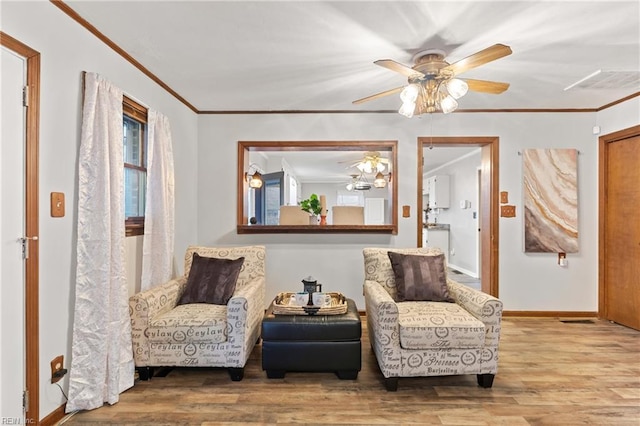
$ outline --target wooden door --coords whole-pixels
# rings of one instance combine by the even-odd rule
[[[601,214],[601,224],[600,261],[601,297],[600,306],[601,314],[604,318],[640,331],[640,217],[640,125],[633,132],[625,132],[601,137]]]

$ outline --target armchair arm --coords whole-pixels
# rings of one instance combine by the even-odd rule
[[[461,284],[447,277],[447,285],[451,296],[455,301],[459,305],[479,320],[483,322],[486,330],[485,343],[486,346],[497,346],[499,341],[503,303],[498,299],[490,295]]]
[[[385,378],[392,377],[396,377],[400,375],[401,361],[399,335],[398,308],[395,302],[387,291],[383,288],[381,284],[375,281],[365,280],[364,284],[364,288],[366,308],[367,326],[372,347],[375,353],[382,372]]]
[[[146,366],[149,359],[149,344],[146,331],[151,321],[159,315],[169,311],[175,307],[186,285],[187,278],[182,276],[150,289],[136,294],[130,297],[129,301],[129,305],[132,333],[132,338],[134,357],[136,366]]]
[[[265,278],[261,277],[237,290],[227,304],[227,322],[229,329],[228,341],[229,345],[229,351],[227,355],[227,360],[229,366],[240,367],[244,366],[248,358],[253,347],[260,335],[260,327],[261,321],[264,315],[265,300]]]

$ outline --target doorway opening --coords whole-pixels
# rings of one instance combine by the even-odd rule
[[[418,137],[418,186],[417,203],[419,212],[423,212],[425,208],[423,195],[424,191],[423,178],[426,171],[424,165],[424,156],[425,148],[432,149],[458,147],[480,147],[480,159],[477,216],[479,239],[478,243],[480,247],[478,254],[480,259],[479,272],[482,291],[498,298],[499,293],[498,278],[498,250],[499,240],[498,236],[499,180],[498,160],[499,156],[499,137],[434,137]],[[423,246],[424,214],[418,214],[417,243],[419,248]],[[449,200],[456,205],[467,200]],[[476,244],[474,240],[471,244]]]

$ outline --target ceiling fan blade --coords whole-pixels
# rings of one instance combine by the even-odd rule
[[[383,59],[385,60],[380,60],[374,61],[374,64],[381,66],[404,75],[408,77],[424,76],[424,74],[396,61],[388,59]]]
[[[396,93],[401,92],[404,88],[404,86],[400,86],[402,87],[399,87],[382,92],[363,98],[356,100],[351,103],[355,104],[359,104],[362,103],[382,97]]]
[[[446,70],[450,70],[456,75],[490,62],[511,54],[512,52],[511,47],[501,44],[496,44],[469,56],[454,63],[444,68]]]
[[[473,91],[492,94],[499,94],[505,91],[509,88],[510,84],[508,83],[490,81],[470,79],[462,79],[468,84],[468,88]]]

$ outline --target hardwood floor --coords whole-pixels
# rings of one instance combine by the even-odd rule
[[[62,421],[67,425],[213,425],[236,424],[329,424],[518,425],[640,425],[640,332],[600,320],[568,322],[550,318],[504,318],[500,347],[500,364],[492,389],[477,387],[475,375],[420,378],[400,378],[398,392],[387,392],[369,344],[364,320],[362,360],[363,367],[356,381],[340,380],[332,373],[287,373],[284,379],[267,379],[261,368],[259,344],[254,350],[241,382],[231,382],[225,369],[191,368],[175,369],[165,377],[157,377],[147,382],[136,381],[135,386],[121,395],[119,403],[87,412],[78,413]]]

